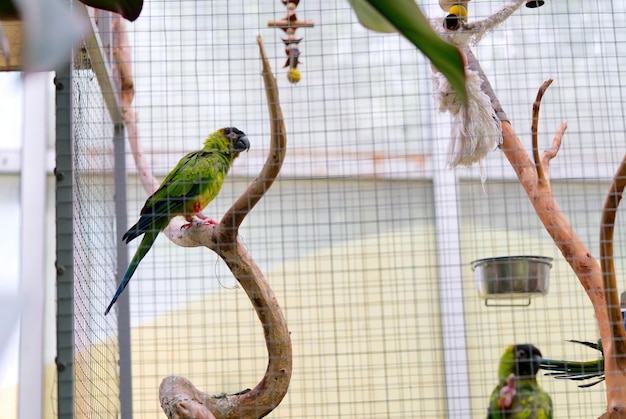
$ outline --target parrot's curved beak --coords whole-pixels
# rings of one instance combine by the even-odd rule
[[[250,147],[250,143],[248,139],[245,135],[243,135],[238,138],[234,145],[234,149],[238,152],[248,151]]]

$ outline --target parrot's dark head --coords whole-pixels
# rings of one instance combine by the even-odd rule
[[[245,133],[238,129],[234,127],[228,127],[220,129],[220,133],[227,138],[228,138],[230,151],[236,155],[241,152],[248,151],[250,147],[250,143]]]
[[[530,378],[535,377],[539,369],[542,355],[538,348],[531,344],[520,344],[513,347],[515,363],[514,372],[516,377],[521,378]]]

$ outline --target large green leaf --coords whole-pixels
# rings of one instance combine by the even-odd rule
[[[465,86],[465,72],[462,54],[459,48],[443,40],[431,27],[427,19],[417,4],[412,0],[349,0],[359,20],[366,28],[380,32],[399,32],[417,47],[432,63],[439,71],[445,75],[461,99],[466,103],[467,97]],[[389,30],[392,26],[396,30]]]
[[[143,6],[143,0],[78,0],[82,3],[88,6],[117,13],[119,14],[129,21],[135,21],[139,16]]]

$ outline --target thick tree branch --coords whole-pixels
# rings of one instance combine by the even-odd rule
[[[214,251],[223,259],[250,299],[262,324],[268,352],[268,363],[264,378],[252,389],[230,395],[222,394],[212,395],[201,392],[186,378],[171,376],[162,381],[159,393],[162,408],[169,418],[259,418],[267,415],[280,403],[286,394],[290,381],[292,365],[291,343],[286,321],[275,296],[260,270],[238,237],[238,229],[245,217],[268,190],[279,173],[286,152],[286,132],[278,96],[278,89],[262,44],[262,39],[257,37],[263,64],[263,75],[266,91],[271,124],[270,153],[260,174],[225,214],[218,225],[197,225],[181,231],[182,221],[175,218],[163,233],[177,245],[191,247],[204,246]],[[122,86],[126,86],[122,96],[122,102],[132,153],[135,160],[142,185],[148,194],[153,193],[159,185],[140,147],[135,114],[131,108],[134,90],[130,70],[130,57],[120,48],[113,56],[128,62],[118,64]]]

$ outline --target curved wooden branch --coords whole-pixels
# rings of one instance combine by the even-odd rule
[[[188,408],[179,404],[179,400],[194,400],[205,406],[218,418],[259,418],[267,415],[280,403],[286,394],[290,381],[292,365],[291,343],[288,328],[277,301],[262,273],[246,251],[245,246],[238,240],[236,246],[222,247],[217,251],[227,264],[253,303],[260,321],[264,328],[266,344],[268,352],[268,365],[263,379],[252,389],[229,395],[223,394],[212,395],[201,392],[184,378],[172,376],[164,379],[159,392],[161,404],[168,417],[187,418],[194,418],[194,416],[183,416],[181,408]],[[191,233],[198,240],[202,240],[203,232],[196,229]]]
[[[263,76],[266,88],[266,96],[270,114],[271,138],[270,153],[260,173],[240,198],[236,200],[220,221],[220,226],[228,227],[228,231],[235,231],[241,224],[245,217],[271,186],[279,172],[285,156],[286,146],[286,132],[278,95],[278,90],[260,35],[256,37],[262,57],[263,69]]]
[[[290,381],[292,366],[291,341],[285,319],[276,299],[263,274],[237,236],[239,227],[244,218],[270,187],[279,173],[286,151],[286,132],[279,102],[277,87],[259,35],[257,39],[263,61],[263,75],[266,88],[271,124],[270,153],[260,174],[225,214],[218,226],[200,225],[187,229],[171,228],[176,242],[186,245],[203,245],[213,250],[223,259],[250,299],[263,326],[268,354],[268,365],[264,376],[254,389],[230,395],[211,395],[199,391],[187,380],[180,377],[168,377],[163,380],[159,392],[162,408],[169,417],[184,418],[195,418],[204,405],[216,418],[260,418],[270,413],[282,400],[286,394]],[[190,410],[191,405],[195,410]]]
[[[538,91],[535,102],[534,101],[532,112],[532,124],[531,128],[533,156],[538,176],[539,182],[547,182],[547,178],[543,168],[542,161],[539,156],[538,143],[538,123],[541,100],[548,87],[552,84],[553,80],[549,79],[544,82]]]
[[[285,397],[290,381],[292,366],[292,353],[290,337],[286,322],[277,300],[263,274],[238,237],[238,229],[245,217],[271,186],[280,171],[286,150],[286,132],[278,96],[278,89],[267,58],[261,38],[257,37],[263,64],[263,77],[267,96],[271,126],[270,152],[264,166],[259,175],[225,214],[218,226],[200,225],[181,230],[182,221],[175,218],[164,232],[168,238],[176,244],[188,247],[204,246],[214,251],[223,259],[250,299],[262,324],[268,352],[268,365],[263,379],[252,389],[229,395],[224,394],[212,395],[201,392],[186,378],[171,376],[164,379],[160,385],[159,396],[162,408],[169,418],[260,418],[270,413]],[[131,95],[126,95],[130,100],[123,101],[124,111],[132,153],[136,163],[142,185],[149,195],[160,186],[140,148],[135,114],[130,107],[132,99]]]
[[[626,155],[625,155],[618,169],[610,186],[604,205],[602,215],[600,233],[600,259],[603,275],[606,307],[608,312],[612,335],[612,339],[615,344],[615,349],[612,355],[621,354],[626,354],[626,333],[624,329],[616,278],[613,253],[613,247],[614,225],[618,207],[621,200],[626,183]],[[614,359],[608,360],[605,352],[605,363],[609,362],[614,363],[619,360]]]
[[[271,141],[270,152],[262,171],[237,201],[230,208],[217,226],[202,225],[182,231],[176,227],[176,238],[186,244],[194,244],[203,245],[215,251],[226,263],[247,294],[253,304],[263,328],[268,352],[268,365],[264,376],[254,389],[231,395],[210,395],[199,391],[191,384],[178,377],[168,377],[164,379],[160,389],[160,398],[163,409],[169,417],[192,418],[193,414],[186,416],[189,412],[189,403],[176,402],[183,396],[194,401],[193,407],[204,406],[218,418],[258,418],[267,415],[281,402],[287,391],[291,375],[292,364],[291,341],[285,319],[274,295],[262,273],[237,236],[239,226],[245,217],[270,187],[280,171],[286,149],[286,132],[279,102],[277,86],[264,50],[261,38],[257,38],[263,62],[263,75],[266,88],[271,124]]]

